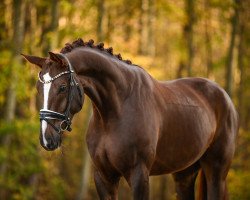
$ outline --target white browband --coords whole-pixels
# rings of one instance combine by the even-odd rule
[[[40,74],[41,72],[38,73],[38,77],[40,82],[44,84],[50,83],[56,79],[62,76],[62,75],[72,73],[71,71],[65,71],[63,72],[62,72],[53,77],[49,80],[48,81],[44,81],[40,78]]]

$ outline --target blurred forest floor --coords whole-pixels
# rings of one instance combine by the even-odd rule
[[[250,76],[250,0],[244,0],[148,0],[135,0],[131,1],[121,0],[0,0],[0,137],[0,199],[36,199],[40,200],[69,199],[98,199],[94,186],[91,163],[85,144],[85,133],[91,111],[89,99],[85,104],[83,111],[74,120],[72,133],[64,135],[63,146],[55,152],[46,152],[39,145],[39,119],[38,115],[39,105],[35,88],[38,70],[22,60],[20,53],[42,56],[47,56],[50,50],[58,52],[67,42],[71,42],[79,37],[85,40],[93,39],[97,42],[105,42],[105,47],[112,46],[116,53],[121,53],[123,57],[143,67],[155,78],[161,80],[167,80],[190,76],[206,77],[217,82],[224,87],[235,103],[241,119],[241,125],[237,145],[237,149],[228,178],[230,197],[234,200],[243,200],[250,199],[250,189],[249,185],[250,175]],[[151,177],[151,199],[168,200],[175,199],[174,185],[170,175]],[[131,199],[131,193],[126,182],[122,180],[119,195],[120,199]]]

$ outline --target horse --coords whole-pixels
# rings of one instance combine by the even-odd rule
[[[47,150],[52,151],[59,147],[62,141],[62,132],[71,130],[71,121],[74,115],[81,110],[84,103],[84,95],[88,96],[92,102],[93,112],[86,135],[87,146],[94,166],[94,177],[96,189],[100,199],[118,199],[118,186],[120,178],[124,177],[132,190],[134,200],[149,200],[149,176],[168,174],[172,174],[175,182],[177,199],[184,200],[196,199],[195,182],[199,172],[200,182],[199,191],[201,199],[216,200],[228,199],[226,179],[235,150],[235,142],[239,125],[238,114],[228,94],[216,83],[204,78],[184,78],[162,82],[156,80],[141,67],[128,60],[123,60],[120,54],[114,55],[112,47],[104,48],[103,42],[95,45],[93,39],[85,43],[82,39],[78,39],[72,43],[68,43],[59,53],[49,52],[49,57],[41,57],[29,55],[23,55],[27,61],[38,66],[41,70],[36,87],[43,107],[40,111],[40,144]]]

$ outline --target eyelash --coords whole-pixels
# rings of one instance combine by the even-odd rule
[[[62,93],[66,91],[67,90],[67,86],[66,85],[62,85],[61,87],[60,85],[59,92],[60,93]]]

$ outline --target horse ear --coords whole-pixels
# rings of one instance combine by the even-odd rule
[[[41,69],[43,65],[46,59],[47,58],[45,58],[34,56],[21,54],[25,59],[31,63],[36,65],[40,67]]]
[[[51,52],[49,52],[50,58],[51,60],[58,63],[62,65],[63,63],[62,57],[58,54]]]

